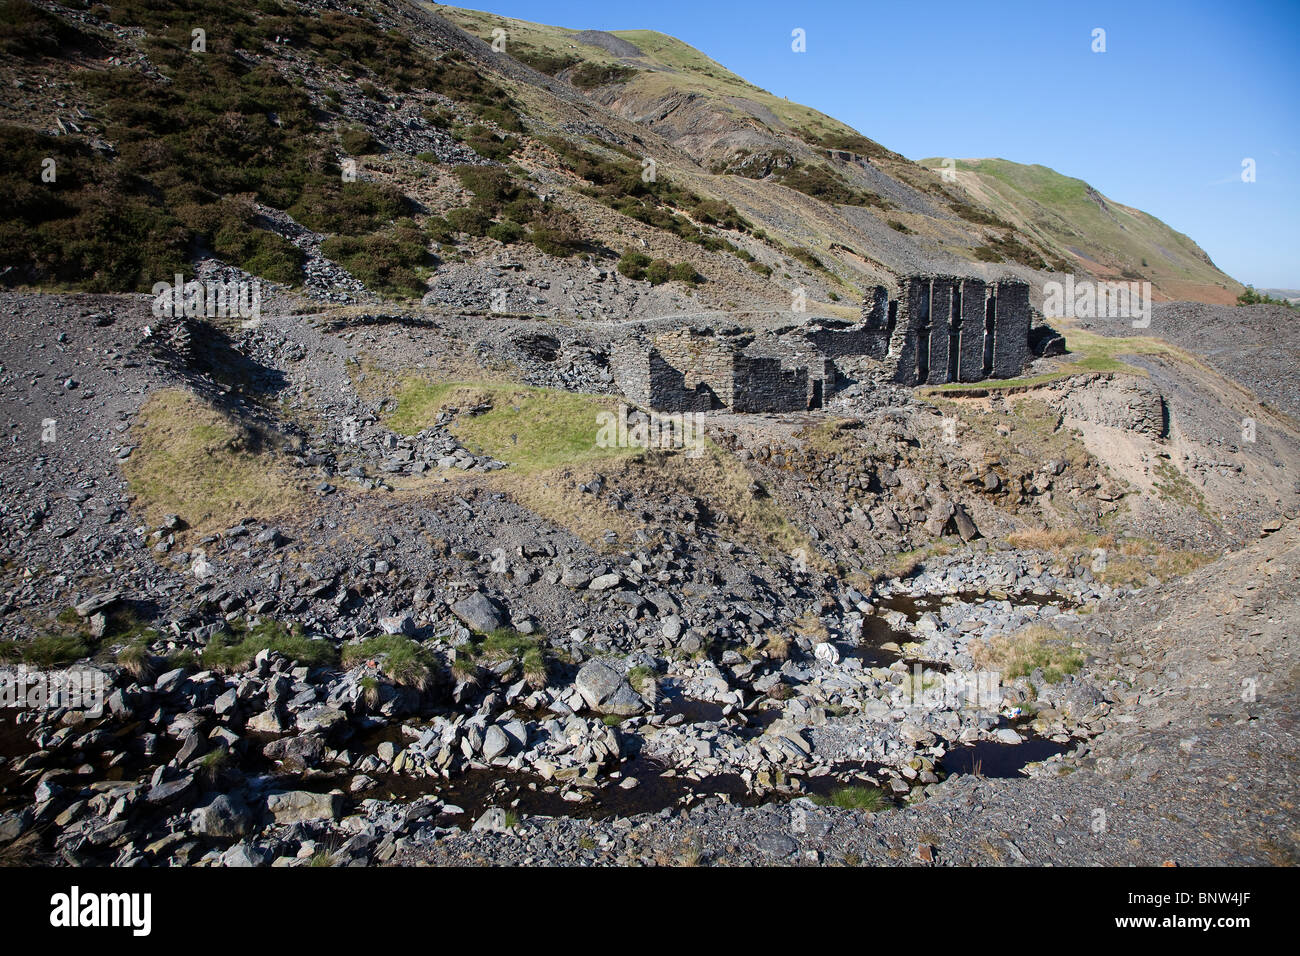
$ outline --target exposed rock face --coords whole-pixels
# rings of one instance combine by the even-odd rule
[[[1105,426],[1132,431],[1154,439],[1167,438],[1169,425],[1169,411],[1165,398],[1157,388],[1132,375],[1112,378],[1099,378],[1069,389],[1061,400],[1061,408],[1067,415]]]

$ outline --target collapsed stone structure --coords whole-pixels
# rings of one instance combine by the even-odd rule
[[[901,280],[895,290],[876,285],[864,305],[860,322],[815,318],[800,325],[768,330],[682,328],[656,334],[636,333],[613,345],[611,357],[615,379],[627,398],[641,406],[669,412],[695,412],[722,409],[738,412],[785,412],[817,408],[847,380],[836,361],[862,357],[878,363],[871,376],[877,381],[911,385],[977,381],[1018,376],[1032,357],[1028,284],[1010,277],[989,284],[979,278],[915,274]]]

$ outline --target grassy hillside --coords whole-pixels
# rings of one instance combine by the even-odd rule
[[[981,202],[1081,268],[1101,276],[1148,279],[1169,298],[1198,298],[1231,304],[1242,287],[1219,270],[1195,242],[1149,214],[1110,200],[1081,179],[1065,176],[1043,165],[1024,165],[1002,159],[958,160],[956,168],[958,183]],[[931,158],[920,163],[937,169],[944,160]]]
[[[905,257],[904,244],[932,248],[931,242],[958,259],[1149,280],[1163,296],[1231,303],[1242,286],[1218,270],[1196,243],[1153,217],[1103,197],[1085,183],[1041,166],[1027,166],[997,159],[960,161],[957,184],[946,183],[934,172],[941,160],[908,161],[832,117],[764,91],[684,42],[652,30],[587,31],[532,23],[454,7],[437,7],[439,13],[469,33],[487,40],[505,29],[508,54],[582,90],[586,95],[665,137],[711,171],[783,185],[832,204],[871,207],[871,216],[899,234],[899,248],[871,249],[866,260]],[[818,231],[813,247],[824,246],[834,259],[835,244],[855,244]],[[882,190],[880,173],[892,180]]]
[[[814,135],[837,134],[865,139],[850,127],[810,107],[776,96],[745,80],[683,41],[653,30],[616,30],[602,35],[631,43],[639,52],[620,55],[600,44],[593,32],[522,21],[485,12],[441,5],[425,4],[472,35],[491,41],[494,29],[506,29],[506,51],[514,57],[545,72],[571,78],[583,64],[624,68],[636,71],[622,76],[618,85],[630,91],[660,93],[685,89],[712,99],[723,109],[738,115],[770,113],[791,130],[804,130]],[[720,101],[728,97],[741,97],[760,109]],[[577,78],[580,85],[584,82],[580,72]]]

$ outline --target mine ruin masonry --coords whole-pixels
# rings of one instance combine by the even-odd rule
[[[811,318],[795,326],[766,330],[680,328],[658,333],[635,333],[614,344],[611,357],[615,379],[628,399],[646,408],[675,412],[696,412],[722,409],[738,412],[788,412],[820,407],[832,393],[852,381],[840,366],[850,359],[872,359],[871,380],[912,386],[1016,377],[1033,356],[1028,284],[1010,277],[989,283],[977,278],[917,274],[902,279],[892,293],[884,286],[875,286],[863,307],[861,321]]]

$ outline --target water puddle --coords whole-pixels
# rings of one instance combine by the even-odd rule
[[[680,723],[696,723],[719,722],[727,719],[722,705],[716,703],[682,696],[670,696],[660,700],[656,710],[670,720],[679,714],[684,718]]]
[[[662,764],[650,758],[634,758],[620,765],[617,779],[602,777],[599,785],[587,787],[557,783],[529,773],[491,769],[469,769],[449,779],[392,774],[372,775],[377,786],[352,796],[355,801],[371,798],[408,802],[429,795],[465,811],[445,822],[465,829],[492,806],[532,815],[584,819],[599,819],[648,813],[692,805],[712,796],[745,806],[760,802],[738,774],[718,774],[697,779],[673,774]],[[321,777],[311,789],[342,785],[345,781]],[[638,783],[629,789],[621,785],[630,777]],[[565,794],[582,796],[582,800],[566,799]]]
[[[896,611],[904,615],[910,623],[915,623],[927,612],[938,614],[945,605],[958,603],[976,605],[991,601],[999,602],[1006,601],[1014,608],[1030,607],[1041,608],[1053,605],[1063,611],[1078,608],[1079,604],[1060,594],[1041,594],[1034,592],[1000,592],[1006,597],[998,597],[986,591],[968,591],[945,594],[916,594],[900,593],[877,599],[877,607],[886,611]]]
[[[949,775],[973,773],[987,778],[998,779],[1019,778],[1023,776],[1021,772],[1028,764],[1038,762],[1068,751],[1069,746],[1041,737],[1029,737],[1020,743],[1012,744],[988,739],[950,750],[940,761],[941,768]]]

